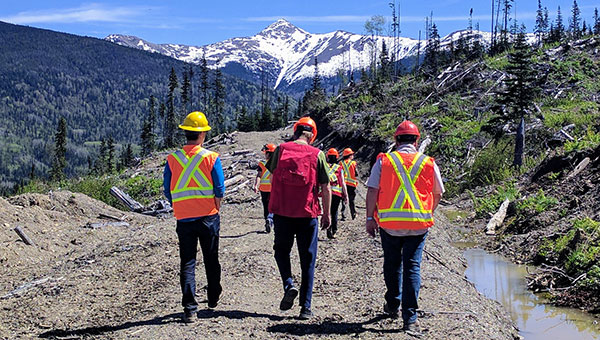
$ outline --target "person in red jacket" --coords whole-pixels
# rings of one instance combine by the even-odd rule
[[[272,225],[272,216],[269,212],[268,208],[271,189],[271,172],[266,168],[266,164],[273,154],[276,148],[275,144],[265,144],[262,150],[266,156],[264,161],[259,161],[257,174],[254,186],[254,191],[259,192],[260,190],[262,205],[263,203],[263,210],[265,222],[265,233],[270,233]]]
[[[340,203],[342,200],[347,204],[348,198],[346,184],[344,178],[344,172],[341,165],[338,164],[339,152],[334,148],[330,148],[327,152],[327,161],[330,167],[329,175],[331,180],[330,184],[332,192],[331,209],[331,225],[327,230],[327,237],[331,239],[335,238],[335,235],[337,231],[338,219],[338,210]]]
[[[280,274],[283,283],[284,295],[280,303],[280,310],[288,310],[292,308],[296,297],[300,293],[299,302],[301,308],[299,319],[308,319],[313,316],[311,305],[318,237],[318,217],[321,213],[321,209],[319,201],[319,187],[322,194],[323,205],[321,227],[326,230],[330,224],[330,213],[331,191],[327,165],[324,153],[311,145],[315,140],[317,133],[316,123],[309,117],[302,117],[294,126],[294,140],[279,145],[266,166],[272,172],[271,195],[269,202],[269,211],[273,213],[274,229],[274,255]],[[300,292],[294,285],[291,270],[290,255],[294,240],[296,238],[301,268],[301,279]]]
[[[384,256],[383,270],[386,287],[384,312],[396,319],[401,308],[404,330],[409,334],[419,336],[420,328],[417,322],[417,303],[420,285],[420,266],[425,239],[429,228],[434,225],[433,214],[441,198],[444,188],[439,170],[434,159],[417,151],[417,143],[420,133],[416,125],[409,121],[404,121],[398,126],[395,134],[396,151],[386,154],[380,154],[372,169],[367,185],[368,189],[366,201],[367,214],[366,223],[366,232],[373,237],[379,228]]]

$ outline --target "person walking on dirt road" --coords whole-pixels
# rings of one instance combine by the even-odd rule
[[[261,196],[261,200],[263,205],[263,210],[265,222],[265,233],[270,233],[272,225],[272,214],[269,213],[269,201],[271,189],[271,173],[266,167],[266,163],[272,156],[276,148],[275,144],[265,144],[262,150],[265,155],[265,160],[260,160],[258,166],[259,166],[254,186],[254,192],[260,192]]]
[[[330,168],[329,174],[331,182],[330,183],[332,193],[331,208],[330,212],[331,216],[331,225],[327,230],[327,237],[331,239],[335,238],[335,235],[337,231],[338,219],[338,212],[340,203],[343,200],[346,204],[348,200],[348,195],[345,181],[344,180],[344,172],[341,165],[338,163],[339,153],[335,148],[331,148],[327,152],[327,161]]]
[[[315,140],[317,133],[316,123],[309,117],[303,117],[294,124],[294,140],[279,145],[267,165],[272,174],[271,195],[269,203],[269,211],[273,213],[274,229],[274,255],[283,283],[284,295],[280,303],[280,310],[288,310],[292,308],[296,297],[300,292],[299,303],[301,308],[299,319],[308,319],[313,316],[311,305],[318,237],[318,217],[321,213],[318,195],[321,187],[323,207],[321,226],[324,230],[330,226],[330,213],[331,191],[329,183],[328,169],[324,153],[311,145]],[[295,237],[302,269],[300,291],[294,286],[291,269],[290,256]]]
[[[366,232],[373,237],[379,228],[384,256],[383,270],[386,287],[384,312],[393,317],[398,317],[400,307],[403,321],[403,328],[407,333],[415,335],[421,334],[417,319],[418,297],[420,285],[420,267],[425,239],[429,229],[434,223],[433,214],[444,192],[444,188],[439,170],[433,158],[418,152],[416,148],[420,133],[416,125],[409,121],[403,121],[395,131],[396,151],[380,155],[373,166],[367,183],[368,189],[366,201],[367,214],[366,223]]]
[[[195,322],[194,316],[198,307],[195,297],[195,270],[198,241],[202,249],[207,281],[207,289],[208,307],[213,308],[217,306],[222,290],[220,282],[221,274],[221,268],[218,257],[220,224],[219,212],[223,196],[225,191],[224,176],[219,155],[202,147],[207,131],[211,129],[205,116],[202,112],[193,112],[188,114],[183,123],[178,127],[184,130],[187,143],[183,148],[174,152],[167,157],[167,163],[164,170],[164,194],[171,203],[177,223],[176,231],[178,236],[180,257],[180,282],[182,293],[182,303],[184,310],[183,321],[187,323]]]
[[[350,148],[345,148],[342,154],[343,158],[340,164],[342,166],[344,173],[344,179],[346,183],[348,192],[348,201],[350,209],[351,217],[354,220],[356,216],[355,200],[356,194],[356,190],[358,183],[358,174],[356,169],[357,165],[355,160],[354,162],[354,151]],[[342,204],[342,220],[346,219],[345,211],[346,209],[346,204]]]

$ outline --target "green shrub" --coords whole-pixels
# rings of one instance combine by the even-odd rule
[[[514,173],[512,166],[512,143],[506,138],[497,143],[489,146],[481,151],[473,163],[468,169],[467,180],[469,188],[497,183],[506,179],[513,177]]]
[[[107,176],[99,177],[89,176],[78,180],[73,180],[65,183],[64,189],[76,192],[82,193],[88,196],[101,201],[115,207],[121,208],[123,207],[117,199],[109,193],[112,186],[118,185],[118,179],[114,176]]]
[[[588,290],[595,291],[600,291],[600,268],[598,265],[594,265],[587,271],[585,279],[581,280],[577,283],[578,287]]]
[[[588,129],[585,135],[581,139],[573,141],[566,142],[564,146],[565,152],[579,151],[587,149],[593,149],[600,145],[600,133],[597,133],[591,129]]]
[[[132,197],[137,200],[144,205],[147,205],[162,197],[163,182],[162,179],[156,178],[151,178],[143,176],[138,176],[129,179],[124,183],[125,191]]]
[[[541,188],[536,194],[529,197],[517,203],[517,209],[519,213],[540,213],[545,211],[554,206],[558,203],[557,199],[553,197],[547,197]]]
[[[490,213],[496,212],[504,200],[508,199],[512,201],[518,198],[519,194],[517,186],[514,182],[508,182],[503,185],[496,188],[495,192],[488,196],[479,198],[475,197],[473,193],[469,191],[469,193],[473,202],[477,218],[486,217]]]

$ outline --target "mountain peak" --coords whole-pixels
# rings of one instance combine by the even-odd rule
[[[259,35],[274,37],[288,37],[292,35],[297,32],[300,32],[306,34],[308,33],[299,28],[291,23],[285,19],[281,18],[276,21],[268,26],[259,33]]]

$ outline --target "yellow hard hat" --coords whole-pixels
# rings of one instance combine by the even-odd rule
[[[177,126],[181,129],[191,131],[199,131],[197,132],[208,131],[212,128],[208,125],[208,121],[204,113],[199,111],[195,111],[188,114],[181,125]]]

